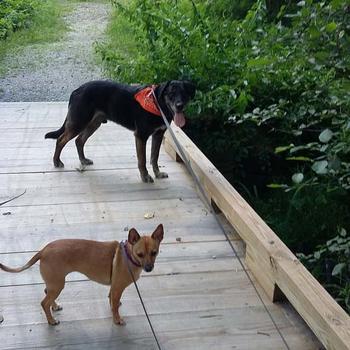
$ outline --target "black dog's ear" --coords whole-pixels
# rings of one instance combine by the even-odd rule
[[[183,80],[184,87],[187,93],[190,97],[192,99],[194,98],[196,90],[195,86],[192,82],[185,80],[184,82]]]
[[[163,83],[162,83],[158,86],[157,93],[157,98],[160,98],[164,93],[169,85],[171,81],[167,81]]]

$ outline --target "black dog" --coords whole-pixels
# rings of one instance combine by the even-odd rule
[[[46,134],[45,138],[57,139],[53,160],[55,168],[65,166],[60,159],[61,151],[70,140],[77,136],[76,145],[80,161],[84,165],[94,164],[91,160],[86,158],[84,154],[84,145],[89,137],[104,123],[108,120],[113,121],[133,131],[135,136],[139,171],[143,182],[153,182],[152,178],[148,173],[146,166],[146,141],[152,134],[151,162],[156,178],[166,178],[167,174],[159,171],[158,162],[159,152],[162,140],[166,127],[154,100],[154,94],[169,123],[174,119],[175,124],[181,127],[185,124],[183,110],[185,106],[195,95],[195,88],[193,84],[187,81],[169,81],[156,86],[137,86],[120,84],[109,81],[92,81],[81,86],[73,92],[70,97],[67,116],[61,128],[57,130]]]

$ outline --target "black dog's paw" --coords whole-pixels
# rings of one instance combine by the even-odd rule
[[[80,159],[81,164],[84,165],[92,165],[93,163],[94,162],[90,159],[86,158],[82,159]]]
[[[141,175],[141,178],[144,183],[153,183],[154,181],[152,177],[148,174],[144,175]]]
[[[54,166],[57,168],[63,168],[64,167],[64,163],[60,160],[56,161],[55,159],[54,162]]]
[[[168,174],[165,172],[159,172],[155,174],[155,175],[157,179],[168,178]]]

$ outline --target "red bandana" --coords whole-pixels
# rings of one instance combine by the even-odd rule
[[[158,116],[162,116],[156,104],[153,94],[154,88],[155,90],[156,85],[152,85],[141,90],[134,95],[136,101],[140,104],[142,108],[149,112]]]

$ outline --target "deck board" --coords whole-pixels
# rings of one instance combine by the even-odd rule
[[[182,164],[175,163],[162,149],[159,162],[169,174],[169,179],[156,180],[154,184],[142,184],[139,179],[132,133],[110,123],[103,127],[87,142],[86,153],[96,162],[82,173],[76,170],[79,165],[73,141],[61,154],[66,167],[61,171],[52,166],[53,141],[44,139],[44,134],[59,127],[66,113],[66,103],[0,103],[0,202],[26,191],[20,198],[0,206],[0,262],[15,266],[22,265],[39,249],[51,240],[71,237],[103,240],[126,239],[126,228],[137,227],[142,233],[151,232],[160,221],[165,225],[165,236],[154,272],[140,277],[139,285],[153,324],[163,349],[285,349],[283,343],[242,268],[217,224],[196,193],[194,185]],[[107,299],[108,288],[89,281],[82,274],[72,273],[67,279],[66,286],[59,299],[64,308],[58,316],[62,324],[56,327],[48,326],[40,305],[44,287],[37,265],[20,274],[10,274],[0,271],[0,312],[5,317],[0,326],[1,349],[142,349],[157,349],[134,288],[130,286],[124,294],[121,310],[128,324],[124,327],[116,327],[112,322]],[[291,349],[321,349],[320,344],[302,320],[288,304],[271,304],[263,293],[264,300],[279,326]],[[245,246],[227,222],[225,227],[240,257],[244,258]],[[146,212],[155,212],[155,217],[149,221],[143,217]]]

